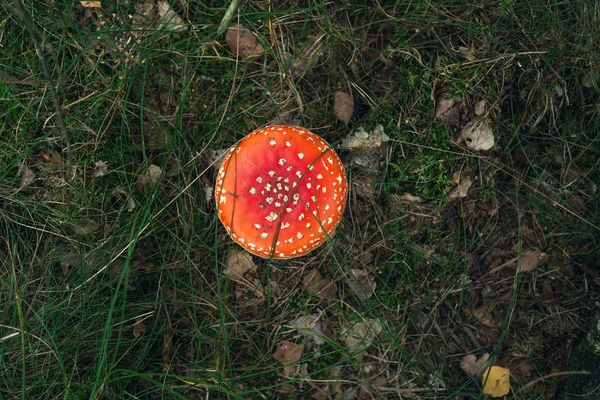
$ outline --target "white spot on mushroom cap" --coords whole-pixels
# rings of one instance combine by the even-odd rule
[[[270,213],[267,217],[265,217],[266,220],[271,222],[276,220],[278,217],[277,213],[271,212]]]
[[[303,159],[304,157],[304,153],[298,153],[298,157],[299,159]]]

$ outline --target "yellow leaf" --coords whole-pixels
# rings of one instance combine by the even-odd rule
[[[80,2],[83,7],[90,8],[101,8],[101,1],[80,1]]]
[[[482,377],[483,385],[484,383],[483,393],[495,397],[501,397],[507,395],[510,390],[510,371],[505,368],[497,366],[490,366],[484,373]]]

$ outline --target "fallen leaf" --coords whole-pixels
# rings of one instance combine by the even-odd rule
[[[579,196],[574,195],[569,198],[566,202],[570,207],[572,209],[576,212],[581,214],[582,213],[586,212],[586,208],[585,201]]]
[[[472,185],[472,182],[469,176],[464,176],[466,177],[461,177],[460,183],[449,193],[449,199],[463,198],[467,197],[468,193],[469,190]]]
[[[353,292],[360,298],[365,299],[370,297],[375,291],[377,285],[374,277],[368,273],[368,271],[360,269],[352,269],[349,279],[349,285]]]
[[[403,195],[393,195],[395,200],[402,202],[410,203],[419,204],[424,202],[424,199],[418,196],[415,196],[408,193],[404,193]]]
[[[293,59],[290,70],[296,78],[305,75],[317,62],[323,54],[321,47],[322,43],[321,42],[325,34],[315,37],[304,45],[296,54]]]
[[[226,41],[232,52],[237,56],[244,58],[263,53],[264,49],[262,45],[258,43],[256,38],[252,32],[251,32],[241,24],[234,25],[227,30],[226,37]]]
[[[478,359],[474,354],[465,355],[462,359],[460,363],[460,368],[465,372],[470,375],[480,375],[484,370],[483,368],[487,362],[489,358],[489,353],[485,353]]]
[[[474,109],[474,113],[475,115],[480,117],[485,115],[487,109],[487,105],[486,100],[481,100],[476,103],[475,104]]]
[[[143,192],[147,191],[153,187],[159,182],[162,175],[162,169],[156,165],[152,164],[148,168],[147,172],[138,176],[137,186],[138,190]]]
[[[542,283],[542,296],[544,303],[549,303],[553,301],[554,301],[554,297],[553,290],[551,284],[551,280],[549,279],[544,279]]]
[[[341,145],[340,147],[353,151],[365,151],[378,149],[384,143],[389,141],[391,139],[384,132],[383,125],[377,125],[372,131],[368,132],[362,126],[356,129],[351,133],[342,139]]]
[[[547,259],[547,255],[539,249],[533,249],[528,251],[522,256],[521,261],[521,272],[530,272],[536,269],[541,263]]]
[[[43,150],[39,152],[39,158],[41,162],[48,164],[53,168],[57,168],[63,166],[64,162],[61,156],[56,151],[52,150],[44,151]]]
[[[175,32],[179,32],[187,30],[187,26],[184,22],[182,18],[173,10],[169,2],[165,1],[157,1],[158,15],[160,19],[158,23],[158,28],[166,31]]]
[[[124,195],[126,198],[127,206],[127,210],[128,212],[132,212],[136,205],[135,200],[132,198],[134,197],[122,188],[118,187],[114,190],[116,194]]]
[[[474,309],[467,308],[467,307],[463,308],[464,312],[475,319],[483,325],[493,328],[498,328],[502,326],[502,323],[494,316],[492,312],[488,311],[487,307],[483,305]]]
[[[298,361],[302,356],[304,346],[301,344],[296,344],[292,342],[287,340],[283,340],[277,344],[277,348],[273,356],[274,359],[280,362],[284,365],[287,365]]]
[[[342,340],[351,354],[352,352],[356,360],[362,359],[362,354],[366,349],[372,345],[372,343],[378,334],[382,332],[383,327],[379,321],[374,319],[366,318],[363,321],[355,323],[346,328],[341,334]]]
[[[101,1],[80,1],[80,3],[83,7],[88,8],[101,8]]]
[[[319,298],[324,299],[330,299],[334,296],[336,292],[336,288],[332,280],[328,278],[323,278],[317,269],[313,269],[304,277],[303,284],[306,291],[310,294]]]
[[[510,371],[505,368],[497,366],[490,366],[482,376],[482,382],[484,386],[483,393],[494,397],[501,397],[507,395],[510,390]]]
[[[341,91],[337,91],[335,94],[334,105],[334,113],[337,118],[346,123],[350,122],[353,114],[354,108],[354,101],[351,95]]]
[[[140,337],[146,333],[147,329],[142,319],[140,319],[134,324],[133,329],[133,334],[135,338],[139,338]]]
[[[459,143],[464,142],[467,148],[476,151],[484,151],[489,150],[494,146],[495,140],[492,128],[490,124],[487,120],[477,120],[473,121],[470,121],[461,131],[458,138],[459,139]]]
[[[107,174],[108,172],[108,168],[106,163],[102,161],[98,161],[94,163],[94,169],[91,175],[92,178],[96,178],[101,177]]]
[[[251,271],[255,271],[257,267],[249,253],[245,251],[236,249],[231,251],[228,256],[226,263],[227,268],[226,272],[227,278],[234,280],[238,280],[242,278],[247,272]]]
[[[20,190],[24,189],[30,185],[35,181],[35,173],[30,169],[28,167],[25,163],[26,162],[21,162],[19,165],[18,175],[22,177],[19,189]]]
[[[434,120],[439,126],[458,125],[467,113],[467,108],[463,98],[453,98],[449,99],[444,95],[440,95],[436,100],[434,115]]]
[[[296,329],[300,332],[305,336],[311,340],[317,345],[321,345],[325,343],[325,342],[322,338],[326,336],[324,332],[324,325],[322,320],[318,314],[310,314],[308,315],[303,315],[293,320],[288,322],[287,326],[288,325]]]
[[[375,85],[380,87],[384,89],[391,89],[393,79],[396,74],[397,76],[397,64],[392,60],[387,58],[382,54],[379,55],[380,61],[383,61],[384,67],[380,71],[375,78]]]

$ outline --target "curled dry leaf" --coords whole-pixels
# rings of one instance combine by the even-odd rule
[[[400,202],[409,203],[419,204],[424,202],[424,199],[418,196],[415,196],[408,193],[404,193],[403,195],[393,195],[395,200]]]
[[[168,1],[158,1],[157,3],[158,15],[160,19],[158,23],[158,28],[166,31],[175,32],[179,32],[187,30],[187,26],[184,22],[182,18],[174,11]]]
[[[475,102],[474,111],[475,115],[481,117],[485,115],[487,109],[487,105],[486,100],[481,100],[476,103]]]
[[[324,299],[331,299],[335,295],[336,291],[335,285],[331,279],[327,278],[323,278],[317,269],[313,269],[304,277],[303,284],[306,291],[310,294],[319,298]]]
[[[152,164],[145,173],[138,176],[137,187],[139,191],[145,192],[149,190],[155,186],[159,182],[162,175],[162,169],[156,165]]]
[[[80,1],[80,3],[83,7],[88,8],[101,8],[101,1]]]
[[[257,267],[253,261],[251,255],[247,252],[240,249],[236,249],[231,251],[228,256],[226,264],[227,266],[226,274],[228,278],[234,280],[239,280],[248,272],[256,271]]]
[[[489,358],[489,353],[484,353],[478,360],[475,355],[471,354],[467,355],[463,357],[460,363],[460,368],[466,373],[470,375],[481,375],[487,362]]]
[[[101,177],[107,174],[108,172],[108,168],[106,163],[102,161],[98,161],[94,163],[94,169],[91,175],[92,178],[96,178]]]
[[[322,44],[322,39],[326,36],[323,34],[313,38],[305,44],[293,57],[292,66],[291,64],[290,70],[296,78],[304,75],[310,71],[311,69],[318,61],[324,53],[321,48]]]
[[[372,131],[368,132],[361,126],[342,139],[341,145],[340,147],[353,151],[364,151],[375,150],[381,147],[383,143],[388,142],[390,138],[384,132],[383,125],[377,125]]]
[[[354,101],[351,95],[341,91],[337,91],[335,94],[334,105],[334,113],[337,118],[346,123],[350,123],[354,110]]]
[[[460,182],[454,189],[453,188],[449,194],[449,199],[463,198],[467,197],[468,193],[469,190],[472,185],[472,182],[469,176],[466,176],[461,178]]]
[[[467,113],[467,106],[462,98],[455,98],[449,99],[442,95],[437,98],[435,108],[434,117],[435,121],[439,126],[458,125],[463,119]]]
[[[253,33],[240,24],[236,25],[231,27],[227,30],[226,37],[226,42],[233,53],[240,58],[244,58],[263,53],[264,49],[262,45],[257,40]]]
[[[469,122],[461,131],[458,139],[459,143],[464,142],[469,149],[476,151],[484,151],[489,150],[494,146],[495,140],[492,128],[488,120],[475,120]]]
[[[349,278],[349,285],[353,292],[359,297],[364,299],[370,297],[374,292],[376,288],[376,284],[375,277],[369,274],[366,270],[358,269],[352,269],[351,274]]]
[[[135,338],[138,338],[145,334],[147,330],[146,326],[141,318],[134,324],[133,329],[133,334]]]
[[[493,328],[498,328],[502,326],[502,322],[498,320],[494,314],[490,311],[489,311],[485,305],[472,309],[467,307],[463,308],[463,311],[466,315],[475,319],[480,323],[485,326]]]
[[[534,270],[544,261],[548,258],[545,253],[538,249],[532,249],[523,254],[521,261],[521,272],[530,272]]]
[[[19,189],[20,190],[24,189],[30,185],[36,180],[34,172],[24,163],[26,162],[21,162],[19,165],[19,169],[18,174],[22,177]]]
[[[482,382],[484,386],[483,393],[495,397],[502,397],[507,395],[510,390],[510,372],[508,369],[498,366],[490,366],[484,373],[482,377]]]
[[[127,210],[128,212],[132,212],[136,205],[135,201],[131,195],[126,191],[122,188],[118,187],[115,189],[115,193],[121,195],[125,196],[127,204]]]
[[[321,345],[325,343],[322,338],[325,337],[324,329],[324,325],[322,320],[318,314],[310,314],[308,315],[303,315],[289,322],[288,321],[288,325],[295,328],[305,336],[311,340],[317,345]]]
[[[287,365],[298,361],[302,356],[304,346],[301,344],[296,344],[292,342],[287,340],[283,340],[277,344],[277,348],[274,354],[273,353],[273,358],[278,361],[284,365]]]
[[[379,321],[374,319],[366,318],[363,321],[353,324],[345,329],[342,335],[342,340],[351,353],[355,353],[354,355],[357,360],[362,358],[362,352],[371,346],[378,334],[382,332],[383,327]]]

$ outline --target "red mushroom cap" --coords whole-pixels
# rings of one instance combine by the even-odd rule
[[[320,246],[332,233],[340,221],[346,202],[348,187],[343,165],[338,156],[326,141],[304,128],[293,126],[269,126],[254,131],[244,138],[226,154],[218,172],[215,194],[219,217],[232,239],[251,253],[261,257],[281,259],[302,256]]]

